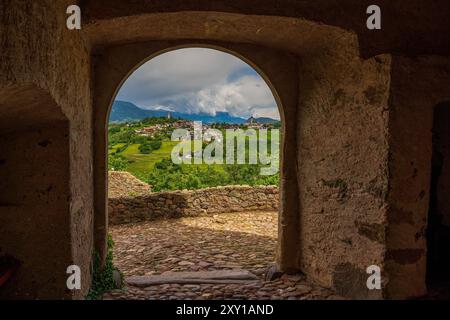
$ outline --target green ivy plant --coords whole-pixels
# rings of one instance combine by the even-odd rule
[[[114,271],[121,272],[113,265],[113,254],[114,242],[111,236],[112,235],[108,235],[107,248],[108,251],[107,254],[104,267],[101,269],[101,260],[99,252],[94,252],[93,261],[93,273],[92,284],[89,292],[86,297],[86,300],[96,300],[100,299],[104,293],[114,289],[120,289],[123,285],[123,276],[120,272],[121,280],[122,278],[120,288],[117,288],[114,279]]]

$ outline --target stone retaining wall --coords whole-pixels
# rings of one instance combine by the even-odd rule
[[[255,187],[247,186],[227,186],[188,191],[180,191],[153,193],[147,195],[132,197],[111,197],[108,204],[109,220],[110,224],[120,224],[165,218],[176,218],[184,216],[195,216],[209,214],[224,213],[228,212],[278,210],[279,202],[279,189],[275,186],[259,186]]]

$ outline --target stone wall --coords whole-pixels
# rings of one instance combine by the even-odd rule
[[[387,198],[388,203],[386,237],[386,274],[388,278],[387,289],[387,296],[394,298],[401,298],[424,295],[427,290],[425,281],[426,269],[427,240],[426,236],[429,201],[431,172],[433,115],[435,106],[450,99],[450,57],[431,56],[416,58],[411,58],[400,56],[392,56],[390,95],[389,102],[389,190]]]
[[[2,182],[0,192],[3,196],[0,206],[0,254],[9,254],[20,260],[22,264],[15,278],[1,288],[0,298],[69,299],[80,299],[87,293],[91,282],[91,264],[93,244],[93,172],[91,78],[90,46],[81,32],[66,29],[67,7],[78,2],[70,0],[17,1],[13,0],[2,0],[0,4],[0,90],[0,175]],[[68,291],[66,268],[73,263],[81,267],[82,290]],[[106,229],[101,237],[105,237]]]
[[[387,128],[387,115],[390,74],[390,56],[379,56],[365,60],[358,58],[356,42],[349,41],[345,47],[341,47],[313,56],[303,57],[301,72],[302,85],[300,91],[298,122],[299,134],[298,156],[301,223],[300,231],[301,261],[302,269],[308,276],[324,286],[335,288],[339,294],[356,298],[381,298],[382,290],[368,290],[366,284],[366,267],[377,264],[383,271],[384,249],[384,227],[386,222],[387,164],[388,159]]]
[[[274,211],[278,210],[279,202],[279,191],[277,187],[273,186],[259,186],[255,187],[247,186],[227,186],[188,191],[178,191],[154,193],[143,196],[131,197],[111,197],[108,204],[109,220],[109,224],[120,224],[165,218],[176,218],[186,216],[195,216],[207,214],[248,211],[263,211],[267,210]]]
[[[147,184],[132,175],[131,173],[123,171],[108,171],[108,198],[133,197],[146,195],[151,192],[151,187]]]

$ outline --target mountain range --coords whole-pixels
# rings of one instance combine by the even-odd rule
[[[121,122],[141,120],[145,118],[154,117],[167,117],[169,111],[173,118],[184,119],[194,121],[201,121],[206,124],[217,123],[243,124],[248,120],[243,118],[233,116],[226,112],[216,112],[216,116],[204,113],[192,114],[176,112],[171,112],[172,111],[161,109],[155,110],[143,109],[130,102],[118,100],[115,100],[113,104],[109,120],[111,122]],[[268,118],[254,118],[255,121],[261,123],[275,123],[279,120]]]

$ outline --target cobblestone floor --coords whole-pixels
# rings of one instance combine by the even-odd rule
[[[155,275],[167,272],[186,271],[202,271],[244,269],[248,270],[259,276],[260,280],[245,284],[204,284],[190,285],[170,284],[158,285],[142,288],[128,286],[121,290],[115,290],[104,295],[104,299],[272,299],[339,299],[330,291],[311,284],[302,275],[284,276],[274,281],[264,281],[264,275],[268,268],[274,264],[277,232],[277,212],[250,212],[248,213],[234,213],[203,217],[196,217],[158,221],[110,227],[110,231],[116,244],[114,254],[116,266],[127,276]]]

